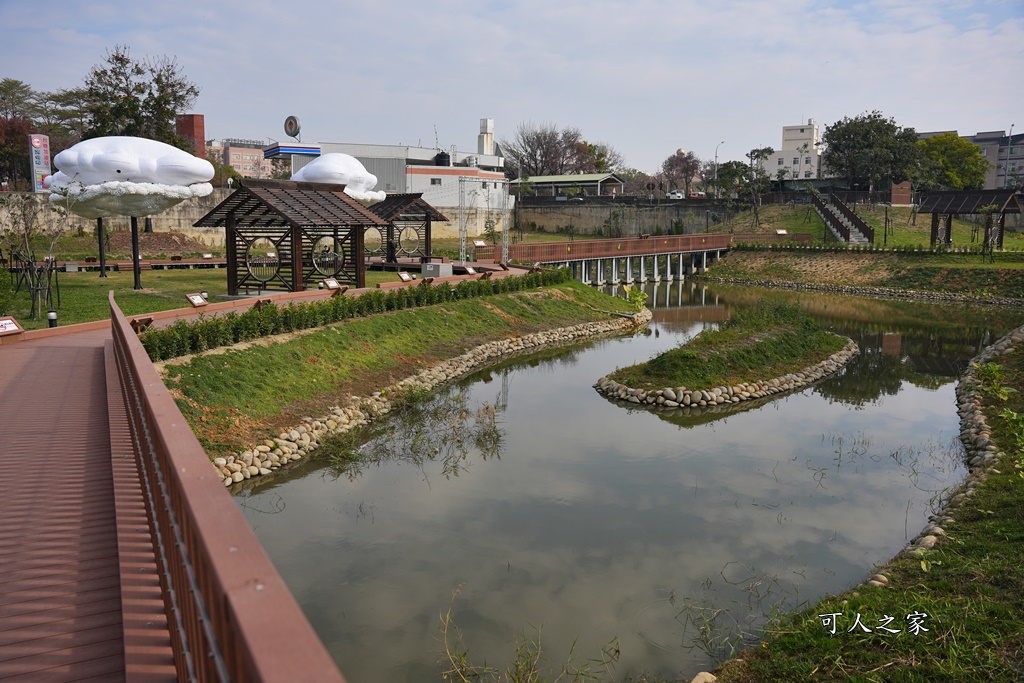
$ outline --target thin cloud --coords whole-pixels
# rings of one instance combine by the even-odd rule
[[[625,5],[608,0],[510,3],[418,2],[395,0],[361,4],[298,0],[285,6],[265,0],[144,5],[123,0],[66,5],[42,21],[29,3],[0,3],[0,50],[9,76],[44,91],[78,86],[114,45],[129,45],[135,57],[172,55],[202,91],[194,111],[205,114],[208,137],[283,138],[283,118],[295,114],[303,121],[303,141],[420,144],[475,149],[478,118],[495,118],[498,139],[511,136],[518,123],[533,120],[579,127],[588,139],[607,142],[623,153],[628,164],[651,172],[680,146],[708,159],[720,141],[720,160],[739,159],[751,148],[780,144],[781,128],[813,117],[821,126],[874,108],[917,130],[956,129],[965,134],[1008,127],[1024,103],[1017,84],[1024,57],[1024,6],[1018,0],[914,2],[910,0],[733,2],[643,0]]]

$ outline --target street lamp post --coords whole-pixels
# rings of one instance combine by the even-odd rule
[[[723,140],[715,146],[714,176],[715,194],[715,198],[718,199],[719,197],[718,176],[718,149],[721,144],[725,144]]]
[[[1012,142],[1012,132],[1015,124],[1011,124],[1007,141],[1007,148],[1006,163],[1004,167],[1004,187],[1010,187],[1009,162]]]

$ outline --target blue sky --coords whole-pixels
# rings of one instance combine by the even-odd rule
[[[110,0],[55,4],[0,0],[0,76],[22,80],[38,91],[75,87],[115,44],[128,45],[134,57],[173,56],[202,91],[193,111],[205,115],[208,138],[284,139],[283,122],[288,114],[300,117],[303,141],[435,145],[463,150],[475,150],[480,117],[493,118],[499,141],[525,122],[579,127],[588,141],[609,143],[623,154],[628,165],[650,172],[679,147],[711,159],[719,142],[719,160],[738,159],[753,147],[781,146],[781,128],[813,118],[822,126],[875,109],[918,131],[957,130],[962,134],[1024,127],[1024,0],[863,0],[742,0],[526,1],[410,0],[339,1],[189,0],[168,3]]]

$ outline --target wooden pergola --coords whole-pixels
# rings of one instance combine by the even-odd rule
[[[195,227],[223,227],[226,231],[226,248],[229,295],[236,295],[242,290],[268,290],[301,291],[311,284],[330,278],[354,287],[365,287],[364,232],[370,228],[384,228],[390,225],[343,192],[345,185],[286,181],[241,179],[241,187],[196,223]]]
[[[374,226],[367,229],[364,235],[364,246],[366,257],[382,256],[386,262],[394,262],[399,255],[427,258],[431,257],[431,227],[433,221],[448,222],[448,219],[429,203],[422,199],[422,193],[409,193],[405,194],[390,194],[382,201],[369,207],[370,211],[388,223],[384,232]]]
[[[976,214],[985,216],[984,243],[987,247],[994,241],[997,248],[1003,248],[1005,218],[1008,213],[1021,213],[1021,203],[1013,189],[993,190],[954,191],[930,192],[923,197],[919,212],[932,214],[930,244],[933,246],[941,240],[946,244],[952,244],[952,216]],[[994,226],[998,228],[996,235],[992,235]],[[998,214],[998,222],[993,218]]]

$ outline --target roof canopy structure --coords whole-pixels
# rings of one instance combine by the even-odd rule
[[[226,237],[229,294],[235,295],[242,289],[301,291],[310,283],[330,277],[359,288],[365,285],[365,265],[363,259],[363,233],[369,227],[386,227],[388,223],[344,193],[344,186],[301,182],[242,179],[241,187],[196,223],[195,227],[225,227]]]
[[[984,245],[990,246],[994,241],[999,248],[1003,247],[1005,216],[1009,213],[1021,213],[1021,202],[1012,188],[991,190],[948,191],[927,193],[922,199],[919,213],[932,213],[931,242],[933,246],[943,237],[946,244],[952,244],[952,217],[959,215],[985,215]],[[940,215],[944,216],[943,235],[940,235]],[[997,234],[993,236],[993,227],[997,227]],[[999,216],[994,226],[994,216]]]
[[[980,214],[986,207],[995,207],[994,213],[1021,213],[1021,204],[1013,189],[955,191],[933,192],[927,193],[922,200],[919,212],[949,215]]]
[[[405,194],[388,194],[386,199],[369,207],[370,211],[389,224],[385,231],[372,227],[367,229],[364,236],[364,246],[367,257],[382,256],[386,262],[395,262],[398,257],[431,257],[431,225],[433,221],[449,222],[447,218],[429,203],[422,199],[422,193],[407,193]]]
[[[510,182],[513,187],[525,185],[533,186],[539,196],[557,196],[567,189],[577,189],[598,195],[607,194],[625,194],[625,182],[619,177],[613,173],[593,173],[591,174],[578,174],[543,176],[534,176],[524,179],[517,179]]]

